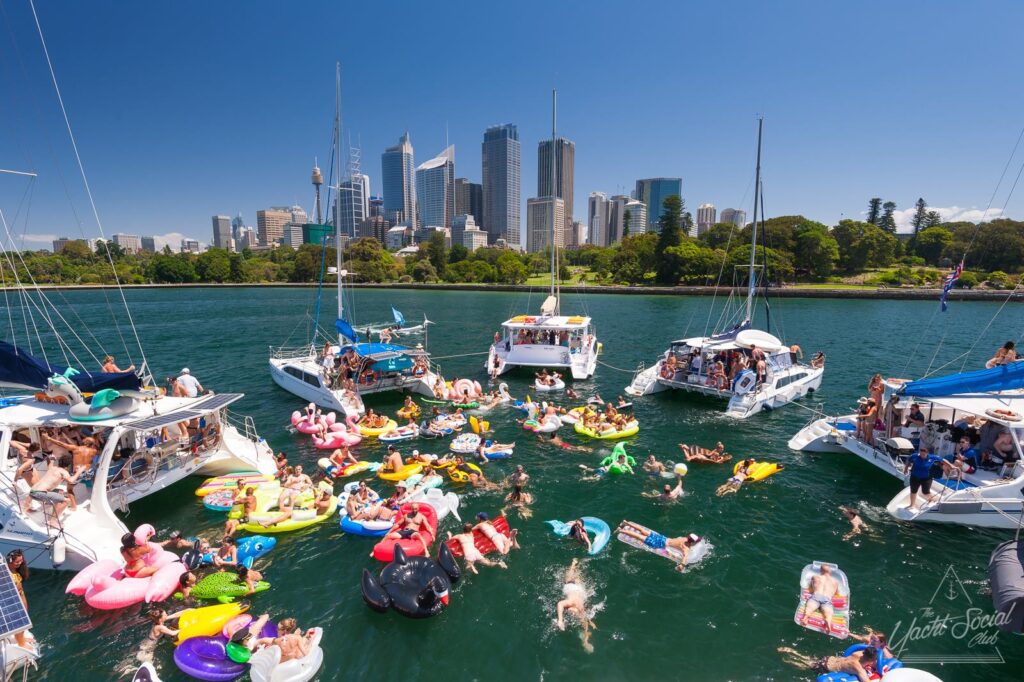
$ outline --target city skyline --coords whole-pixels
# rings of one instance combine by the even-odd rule
[[[344,138],[358,140],[366,161],[375,159],[407,129],[421,149],[443,149],[449,142],[460,149],[459,175],[481,184],[480,140],[486,128],[503,121],[518,126],[522,187],[536,187],[536,145],[550,135],[550,88],[559,89],[559,132],[577,144],[573,218],[586,220],[590,192],[628,196],[638,178],[682,177],[688,211],[704,203],[751,211],[755,116],[766,114],[765,201],[768,216],[800,213],[828,224],[863,216],[872,195],[896,201],[901,228],[919,195],[948,219],[977,219],[985,207],[1020,129],[1013,115],[1020,95],[1004,86],[991,66],[1024,13],[1016,4],[989,6],[993,39],[966,54],[919,53],[897,40],[883,41],[868,54],[858,54],[857,16],[871,10],[890,24],[913,21],[922,33],[979,24],[977,13],[955,3],[937,3],[929,13],[877,2],[854,7],[732,3],[728,6],[649,6],[663,18],[652,36],[630,38],[611,55],[584,48],[600,22],[630,5],[612,2],[545,8],[552,20],[533,27],[529,1],[493,36],[482,30],[487,10],[469,5],[428,8],[407,4],[389,55],[382,59],[371,31],[303,49],[301,55],[247,51],[213,38],[225,24],[256,42],[277,35],[282,46],[303,44],[302,16],[336,20],[344,8],[325,3],[300,9],[263,3],[211,6],[183,1],[170,13],[155,7],[37,6],[107,237],[117,232],[212,242],[211,215],[241,215],[253,226],[256,210],[277,205],[315,205],[308,172],[317,156],[326,171],[333,116],[333,64],[342,61]],[[30,220],[11,227],[27,248],[45,248],[54,237],[99,237],[82,191],[30,15],[18,4],[2,20],[19,39],[0,51],[25,65],[0,76],[3,91],[19,93],[0,152],[4,168],[38,171]],[[482,54],[476,64],[419,64],[411,58],[421,37],[455,22],[467,32],[465,48]],[[682,25],[732,26],[756,23],[776,34],[770,45],[736,44],[731,52],[708,62],[712,30],[682,43],[674,38]],[[656,106],[639,107],[606,87],[607,82],[641,73],[650,92],[662,92]],[[915,104],[966,81],[974,91],[998,94],[1000,106],[979,109],[968,97],[952,97],[925,113]],[[29,181],[7,177],[0,184],[0,208],[13,219]],[[346,7],[353,25],[367,25],[375,15],[371,7]],[[872,91],[890,103],[879,110],[862,105]],[[418,102],[415,108],[394,105],[394,90]],[[479,85],[464,91],[440,84],[466,82],[470,75]],[[697,92],[714,92],[716,104],[698,104]],[[519,192],[518,212],[524,217],[529,190]],[[671,65],[655,74],[639,66],[657,62]],[[1004,185],[989,216],[997,215],[1006,197]],[[289,98],[252,97],[275,90],[290,92]],[[553,44],[548,54],[530,48],[534,41]],[[1007,206],[1009,216],[1020,215],[1021,198]],[[172,37],[188,33],[191,52]],[[372,161],[363,165],[372,178],[378,171]]]

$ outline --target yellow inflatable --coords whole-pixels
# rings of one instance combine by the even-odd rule
[[[257,489],[254,493],[257,499],[256,514],[268,514],[277,515],[267,511],[276,505],[282,491],[280,486]],[[314,498],[314,493],[312,489],[308,489],[294,496],[293,505],[298,508],[312,505]],[[242,517],[243,508],[242,504],[236,504],[228,513],[228,518],[237,519]]]
[[[488,432],[490,429],[490,423],[484,420],[480,420],[475,416],[470,415],[469,420],[473,433],[480,434]]]
[[[239,601],[223,604],[219,604],[186,610],[180,616],[177,623],[179,632],[176,644],[180,644],[187,639],[198,636],[214,636],[221,633],[222,629],[229,621],[248,610],[249,606],[246,602]]]
[[[204,480],[202,484],[195,492],[196,496],[203,497],[210,493],[222,490],[231,490],[235,489],[239,480],[243,481],[243,487],[274,481],[274,475],[256,473],[250,472],[251,473],[225,475]]]
[[[413,475],[420,473],[423,467],[421,463],[416,462],[405,465],[397,471],[391,472],[383,469],[378,470],[378,477],[383,480],[395,482],[404,480]]]
[[[404,419],[417,418],[420,416],[421,412],[420,407],[414,404],[413,406],[400,408],[397,412],[398,416]]]
[[[469,474],[457,468],[453,465],[447,469],[449,477],[453,482],[460,483],[469,483],[471,480]],[[462,465],[470,469],[475,473],[482,474],[481,470],[477,465],[467,462]]]
[[[748,470],[748,476],[746,480],[752,482],[761,480],[775,473],[784,469],[784,465],[772,462],[755,462]],[[735,475],[743,462],[739,461],[733,468],[733,472]]]
[[[324,514],[316,514],[314,509],[295,509],[291,518],[271,526],[265,527],[258,523],[259,520],[269,520],[277,516],[278,512],[270,512],[260,515],[253,515],[257,518],[250,517],[250,521],[239,526],[242,529],[255,534],[275,533],[288,532],[302,529],[322,522],[334,514],[337,508],[338,498],[332,495],[329,506]]]
[[[637,434],[639,430],[639,426],[638,421],[634,420],[627,423],[621,431],[617,430],[599,433],[583,425],[582,421],[575,424],[574,428],[577,434],[586,436],[597,439],[615,440],[630,437]]]
[[[384,426],[374,428],[365,426],[361,424],[357,425],[357,427],[361,435],[365,437],[376,437],[393,430],[397,429],[397,422],[392,419],[388,419]]]

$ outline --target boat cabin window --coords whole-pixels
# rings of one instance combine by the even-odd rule
[[[315,375],[310,374],[292,366],[286,366],[284,369],[285,373],[301,380],[308,384],[316,387],[320,387],[320,379]]]
[[[798,373],[782,377],[777,381],[775,387],[779,389],[801,380],[807,376],[806,372],[802,373]]]

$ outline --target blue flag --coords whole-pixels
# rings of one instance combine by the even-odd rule
[[[396,309],[397,308],[392,307],[393,316],[396,324],[400,327],[405,325],[405,319],[401,312]]]
[[[947,311],[947,298],[948,294],[960,277],[963,271],[964,265],[964,261],[962,260],[951,273],[947,275],[944,281],[942,293],[940,299],[940,305],[943,312]]]
[[[354,343],[358,343],[358,335],[349,323],[343,319],[337,319],[335,325],[337,332]]]

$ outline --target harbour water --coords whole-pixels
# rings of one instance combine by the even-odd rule
[[[595,466],[611,447],[596,443],[594,453],[570,453],[543,445],[515,424],[520,413],[499,406],[488,416],[501,441],[518,441],[514,458],[486,465],[488,478],[501,479],[518,463],[527,467],[535,500],[532,519],[510,517],[524,548],[510,555],[508,571],[487,568],[458,582],[446,613],[421,622],[368,610],[359,593],[360,572],[380,566],[368,556],[373,540],[341,534],[336,519],[306,531],[283,536],[260,568],[274,588],[253,598],[253,612],[296,617],[301,627],[324,626],[325,664],[318,679],[487,680],[637,679],[788,680],[813,678],[783,664],[775,648],[788,645],[815,656],[834,654],[851,644],[802,629],[793,622],[801,567],[813,560],[834,561],[850,576],[853,631],[869,626],[899,635],[927,622],[924,609],[963,616],[972,607],[991,614],[986,572],[989,553],[1009,532],[895,523],[883,510],[901,484],[854,457],[791,453],[785,441],[813,416],[806,408],[822,406],[828,413],[850,412],[872,373],[914,377],[970,351],[943,371],[981,366],[996,346],[1019,335],[1023,310],[1013,303],[1000,311],[999,303],[954,303],[947,314],[936,313],[938,302],[789,299],[772,303],[773,331],[809,354],[823,349],[829,357],[822,391],[800,405],[737,422],[722,417],[720,403],[662,393],[636,402],[641,432],[626,445],[633,456],[677,459],[679,441],[711,446],[720,438],[732,454],[783,462],[785,471],[721,499],[712,493],[732,472],[724,466],[691,465],[682,501],[665,506],[640,495],[655,485],[639,475],[581,482],[580,464]],[[304,435],[287,433],[288,416],[302,402],[273,385],[266,369],[267,346],[305,342],[316,293],[311,289],[209,289],[126,291],[154,375],[162,378],[187,365],[208,389],[246,392],[236,411],[252,415],[271,445],[311,470],[320,454]],[[44,647],[39,680],[112,680],[134,667],[136,652],[148,629],[141,608],[91,614],[80,598],[63,595],[69,574],[38,572],[25,584],[36,636]],[[639,361],[651,362],[673,337],[701,335],[716,319],[710,298],[593,296],[565,298],[563,311],[586,310],[595,320],[605,350],[595,379],[574,384],[580,394],[620,395]],[[715,549],[697,568],[679,576],[668,561],[612,541],[602,554],[582,560],[598,608],[592,654],[584,653],[577,631],[554,628],[554,604],[561,595],[561,574],[580,547],[555,537],[543,521],[595,515],[613,526],[625,517],[672,535],[695,531],[709,538]],[[359,290],[356,323],[384,321],[394,304],[411,323],[425,312],[431,320],[428,349],[438,357],[485,352],[495,329],[509,314],[537,310],[544,294]],[[959,656],[1001,657],[1006,663],[917,664],[946,680],[1018,680],[1024,663],[1024,639],[981,627],[966,634],[956,630],[908,641],[906,653],[953,661]],[[134,504],[125,522],[216,538],[225,518],[205,510],[193,494],[198,478]],[[103,293],[66,290],[52,299],[72,309],[122,363],[124,359]],[[484,379],[482,354],[439,359],[444,375]],[[464,489],[462,516],[501,510],[500,494]],[[853,543],[841,540],[848,527],[836,508],[842,504],[858,505],[871,531]],[[163,641],[154,660],[164,680],[186,680],[173,664],[171,642]],[[369,405],[394,413],[401,398],[373,397]],[[527,393],[528,375],[508,379],[513,396]],[[379,458],[383,449],[374,443],[360,446],[361,459]],[[439,442],[423,441],[405,446],[430,452]],[[949,589],[951,568],[964,590]],[[583,442],[563,428],[565,439]]]

